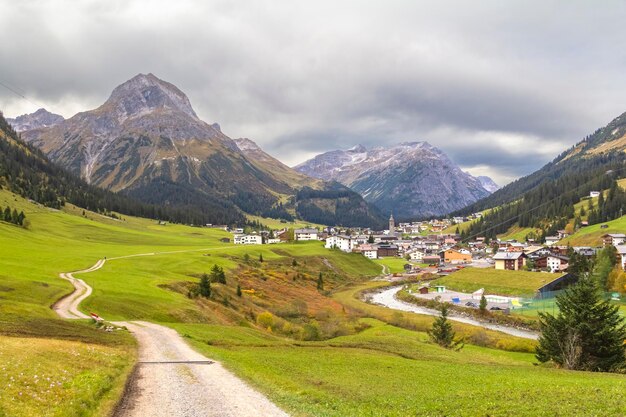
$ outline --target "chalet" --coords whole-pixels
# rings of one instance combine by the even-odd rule
[[[372,259],[377,259],[378,257],[378,248],[374,245],[362,245],[358,247],[360,248],[361,254],[367,258]]]
[[[556,244],[560,240],[559,236],[548,236],[546,237],[545,238],[545,244],[549,246]]]
[[[305,228],[301,229],[296,229],[294,232],[294,237],[296,241],[307,241],[318,240],[318,232],[316,229],[310,228]]]
[[[422,262],[425,255],[426,255],[424,251],[419,249],[413,249],[407,253],[412,261]]]
[[[592,257],[596,255],[596,249],[595,249],[591,247],[573,247],[573,249],[577,254],[582,255],[586,257]]]
[[[560,255],[551,254],[549,255],[540,257],[535,260],[535,267],[539,269],[546,269],[553,273],[562,271],[566,269],[568,265],[569,259],[568,257]]]
[[[349,236],[341,235],[334,235],[336,236],[331,236],[326,239],[325,248],[331,249],[333,248],[337,248],[345,252],[352,252],[352,251],[356,245],[356,241]]]
[[[223,237],[225,238],[221,238],[220,241],[220,242],[225,243],[230,243],[231,239],[229,238]]]
[[[234,244],[251,245],[259,245],[263,244],[263,241],[262,236],[254,234],[248,234],[250,235],[242,234],[236,234],[238,235],[234,235]]]
[[[589,197],[592,198],[594,198],[599,197],[600,193],[599,191],[590,191]]]
[[[527,255],[522,252],[498,252],[492,257],[495,262],[495,269],[504,270],[520,270],[526,263]]]
[[[623,270],[626,270],[626,245],[617,245],[616,248],[618,253],[621,257],[621,266]]]
[[[377,254],[378,258],[387,257],[396,257],[398,254],[398,248],[396,245],[390,244],[385,244],[381,243],[378,247]]]
[[[461,251],[453,249],[448,249],[440,252],[441,261],[447,263],[456,264],[471,263],[472,259],[471,255],[467,253],[462,253]]]
[[[611,246],[609,245],[617,246],[623,244],[626,240],[626,235],[622,233],[616,233],[614,234],[606,234],[602,236],[604,246]]]

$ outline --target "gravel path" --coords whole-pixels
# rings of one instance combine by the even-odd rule
[[[261,394],[251,388],[216,362],[212,362],[189,347],[181,337],[172,329],[146,322],[113,323],[126,326],[135,336],[140,344],[139,364],[135,380],[131,382],[129,395],[125,397],[115,416],[141,417],[145,416],[162,417],[176,416],[195,417],[208,416],[233,417],[288,416]]]
[[[115,322],[115,326],[126,326],[137,339],[139,344],[139,363],[129,382],[125,395],[115,412],[115,417],[214,417],[282,417],[287,415],[263,395],[256,391],[216,362],[209,359],[193,350],[173,329],[147,322]],[[106,262],[103,258],[90,268],[80,271],[60,274],[60,277],[71,282],[75,288],[74,292],[58,301],[52,307],[60,317],[70,319],[85,319],[90,317],[78,310],[79,303],[92,293],[92,288],[82,280],[74,277],[74,274],[88,273],[101,269]],[[108,260],[140,256],[152,256],[160,253],[147,253],[114,258]],[[191,250],[161,253],[176,253],[196,251]]]
[[[427,315],[437,316],[441,313],[439,311],[418,306],[397,299],[395,296],[402,288],[402,286],[395,286],[372,295],[371,302],[393,309]],[[538,333],[495,324],[485,323],[479,321],[468,317],[457,316],[452,314],[448,316],[449,320],[460,322],[493,330],[519,337],[534,340],[538,339]]]

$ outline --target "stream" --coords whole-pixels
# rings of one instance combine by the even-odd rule
[[[422,307],[399,300],[394,296],[404,287],[400,285],[372,294],[371,298],[371,302],[388,308],[420,314],[434,316],[439,316],[440,312],[438,310]],[[485,323],[469,317],[461,316],[451,312],[448,318],[450,320],[481,327],[491,330],[497,331],[518,337],[536,340],[540,334],[528,330],[524,330],[502,325],[489,323]]]

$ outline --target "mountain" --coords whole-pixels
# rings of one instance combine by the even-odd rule
[[[620,216],[626,206],[626,194],[618,185],[617,181],[626,175],[626,112],[558,156],[552,161],[533,173],[511,183],[489,196],[453,214],[466,214],[491,208],[499,207],[468,229],[468,236],[479,234],[493,237],[497,234],[505,232],[514,225],[524,228],[542,229],[544,235],[550,235],[569,224],[573,229],[583,221],[593,224],[612,220]],[[582,212],[573,208],[582,199],[587,199],[591,191],[609,190],[606,196],[596,202],[600,207],[586,207]]]
[[[15,130],[9,125],[0,112],[0,188],[6,188],[19,195],[51,208],[60,208],[67,202],[83,208],[104,214],[109,214],[113,211],[124,214],[176,222],[201,224],[207,221],[207,217],[197,208],[175,208],[145,204],[123,195],[110,192],[88,184],[79,178],[53,163],[38,149],[22,141]],[[242,225],[245,221],[242,215],[238,220]]]
[[[409,142],[390,147],[376,147],[369,150],[360,144],[348,150],[336,150],[319,155],[295,167],[296,170],[307,175],[326,180],[336,180],[362,195],[365,199],[386,213],[390,212],[402,219],[443,215],[466,206],[490,194],[480,180],[463,171],[449,159],[445,153],[426,142]]]
[[[198,117],[186,95],[175,86],[150,74],[140,74],[114,89],[107,101],[96,109],[80,113],[50,128],[25,131],[21,136],[27,141],[42,149],[48,157],[84,179],[88,183],[126,194],[151,204],[201,208],[206,215],[215,214],[213,223],[230,218],[234,220],[246,213],[291,219],[296,212],[295,194],[307,183],[306,178],[288,169],[281,172],[269,169],[266,161],[254,161],[252,154],[249,159],[234,141],[222,133],[218,124],[208,124]],[[333,187],[311,179],[313,187]],[[283,203],[292,197],[291,205]]]
[[[479,181],[482,187],[490,193],[493,193],[499,189],[500,189],[500,186],[495,183],[490,177],[486,176],[480,176],[476,177]]]
[[[66,120],[60,115],[51,113],[41,107],[36,112],[19,116],[16,118],[6,118],[7,122],[11,125],[14,130],[19,133],[24,131],[52,127]]]

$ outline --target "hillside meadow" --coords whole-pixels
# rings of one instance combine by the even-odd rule
[[[27,229],[0,222],[0,358],[4,359],[3,377],[11,383],[0,387],[0,416],[24,415],[29,416],[105,416],[112,410],[136,358],[136,343],[125,330],[107,334],[86,321],[66,321],[56,318],[49,305],[71,290],[70,284],[58,278],[58,272],[83,269],[106,256],[107,261],[101,270],[80,276],[95,289],[81,308],[84,312],[95,311],[110,320],[151,320],[173,327],[200,351],[217,360],[264,393],[293,416],[509,415],[513,413],[520,416],[589,414],[603,416],[624,414],[626,402],[620,392],[626,388],[623,376],[562,371],[534,365],[533,342],[456,323],[453,327],[470,343],[460,352],[447,351],[430,343],[425,332],[433,322],[431,317],[399,312],[362,302],[362,292],[387,284],[368,280],[380,273],[381,266],[359,255],[324,249],[319,242],[257,247],[237,247],[219,241],[228,234],[219,230],[166,224],[123,216],[117,220],[71,206],[57,212],[34,204],[1,190],[0,203],[25,211],[28,221]],[[189,292],[203,273],[209,273],[214,264],[224,268],[227,284],[214,284],[211,299],[195,298]],[[323,289],[316,287],[320,272],[324,278]],[[243,291],[241,297],[236,294],[238,284]]]

